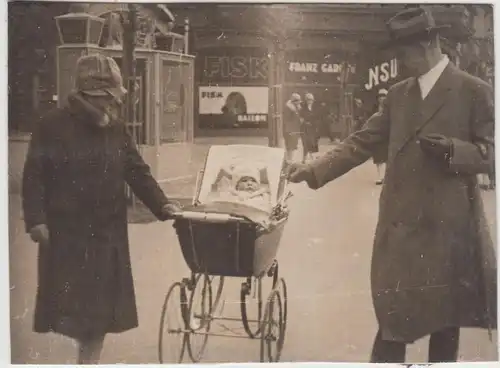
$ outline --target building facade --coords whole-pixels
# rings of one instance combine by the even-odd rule
[[[388,39],[384,22],[407,5],[399,4],[320,4],[258,5],[189,4],[172,4],[171,9],[180,18],[189,17],[192,31],[191,53],[196,54],[196,82],[198,90],[198,103],[195,107],[196,124],[195,134],[199,136],[209,135],[268,134],[270,124],[274,124],[271,117],[280,114],[273,105],[282,104],[293,91],[302,94],[310,92],[340,121],[339,128],[348,132],[352,119],[354,98],[361,98],[366,105],[373,105],[379,89],[388,87],[406,76],[392,51],[382,51],[379,45]],[[450,24],[452,28],[444,35],[443,48],[453,61],[464,66],[470,63],[466,45],[473,37],[475,27],[484,27],[484,20],[478,19],[478,14],[492,14],[491,6],[448,6],[433,6],[433,11],[438,24]],[[275,81],[276,68],[282,73],[281,80]],[[281,60],[277,62],[275,53],[281,48]],[[228,102],[237,105],[234,109],[227,109]],[[267,108],[264,101],[267,96],[269,103]]]
[[[380,88],[386,88],[405,76],[394,54],[389,51],[381,51],[379,45],[387,39],[385,21],[406,5],[399,4],[304,4],[260,5],[201,3],[171,3],[167,5],[177,18],[175,32],[184,33],[184,18],[190,20],[189,53],[195,55],[195,136],[220,135],[267,135],[286,98],[293,92],[314,94],[319,103],[324,103],[333,115],[338,117],[340,129],[345,129],[352,117],[353,99],[358,96],[368,105],[374,104],[374,96]],[[55,52],[58,40],[54,17],[68,12],[68,3],[18,3],[9,3],[9,131],[28,130],[33,117],[56,104],[56,71]],[[443,41],[444,50],[458,66],[493,82],[492,7],[481,5],[453,6],[433,6],[437,22],[453,25]]]

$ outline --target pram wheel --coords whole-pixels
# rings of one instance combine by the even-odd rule
[[[187,338],[186,328],[187,302],[186,289],[183,284],[176,282],[170,288],[167,294],[163,305],[160,324],[159,335],[159,359],[160,363],[181,363],[183,359],[184,355]]]
[[[283,315],[282,320],[283,329],[282,336],[283,334],[282,345],[283,345],[286,334],[287,320],[287,287],[284,278],[280,278],[275,290],[278,290],[281,296],[282,302]]]
[[[215,296],[212,307],[211,308],[211,312],[212,316],[220,314],[218,312],[219,305],[220,306],[222,311],[222,305],[220,305],[224,283],[224,276],[211,276],[210,279],[210,283],[212,291],[213,293],[215,290]]]
[[[271,291],[275,289],[278,279],[278,264],[275,260],[273,264],[266,274],[253,279],[251,277],[247,278],[246,282],[242,283],[240,297],[241,314],[243,326],[247,334],[251,338],[259,337],[261,324],[263,301],[263,295],[267,295]],[[263,287],[265,277],[272,278],[272,284],[268,291],[264,292]],[[253,291],[253,296],[251,296],[252,290],[252,281],[255,281],[255,288]],[[256,305],[249,300],[256,300]],[[253,328],[250,326],[256,326]]]
[[[260,329],[261,333],[260,362],[278,362],[280,358],[284,340],[283,308],[283,303],[279,291],[275,289],[270,294],[267,301]]]
[[[198,274],[195,279],[194,287],[193,287],[190,298],[187,319],[187,326],[190,331],[187,344],[188,348],[188,352],[193,362],[196,363],[202,359],[205,348],[208,341],[208,333],[210,329],[212,308],[212,289],[209,277],[202,274]]]

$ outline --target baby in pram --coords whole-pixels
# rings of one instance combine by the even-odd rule
[[[270,209],[271,203],[269,186],[263,182],[263,175],[262,171],[256,168],[246,167],[239,167],[229,169],[231,170],[222,169],[214,183],[209,198],[210,201],[217,201],[238,202],[253,207],[259,208],[266,211]]]

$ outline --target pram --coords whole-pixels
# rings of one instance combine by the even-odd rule
[[[182,363],[186,352],[194,363],[202,359],[209,336],[232,337],[242,337],[260,340],[260,362],[279,362],[284,343],[287,319],[287,287],[284,279],[279,277],[276,256],[281,238],[289,213],[286,203],[291,194],[286,188],[285,170],[285,150],[261,146],[237,145],[211,146],[207,155],[204,168],[198,175],[195,194],[192,205],[183,208],[182,212],[175,215],[174,224],[184,258],[191,272],[191,276],[172,284],[166,296],[161,315],[159,335],[159,363]],[[240,290],[240,302],[241,319],[222,316],[217,312],[221,306],[221,300],[225,277],[245,278]],[[237,196],[222,196],[221,192],[228,191],[238,178],[253,176],[255,181],[266,194],[262,196],[262,203],[247,201],[239,201]],[[242,322],[245,334],[216,333],[209,331],[213,321]],[[257,316],[251,316],[247,307],[251,297],[252,281],[256,287],[253,291],[257,298]],[[266,279],[272,286],[269,295],[263,295],[263,283]]]

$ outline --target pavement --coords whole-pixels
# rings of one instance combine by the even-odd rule
[[[291,214],[284,232],[277,258],[280,264],[280,273],[286,280],[288,287],[288,320],[286,340],[281,360],[285,362],[367,362],[377,328],[370,292],[370,272],[371,250],[377,215],[380,187],[374,185],[376,174],[374,164],[368,162],[316,192],[301,184],[291,185],[294,195],[290,200]],[[101,364],[124,363],[128,364],[157,363],[158,330],[162,304],[169,286],[189,274],[171,223],[154,222],[146,224],[130,224],[129,229],[132,265],[137,298],[140,327],[125,333],[107,336]],[[9,206],[12,364],[74,364],[77,349],[71,340],[51,334],[36,334],[31,331],[36,287],[36,245],[31,242],[23,230],[19,195],[11,194]],[[259,341],[210,337],[203,362],[259,362]],[[479,361],[498,360],[496,344],[489,342],[487,332],[473,329],[464,329],[460,344],[460,361]],[[227,278],[222,297],[225,301],[224,316],[239,317],[239,290],[242,279]],[[427,354],[427,338],[408,348],[408,360],[412,362],[425,362]],[[495,192],[483,192],[488,219],[495,239]],[[226,325],[238,333],[242,331],[241,324]]]

